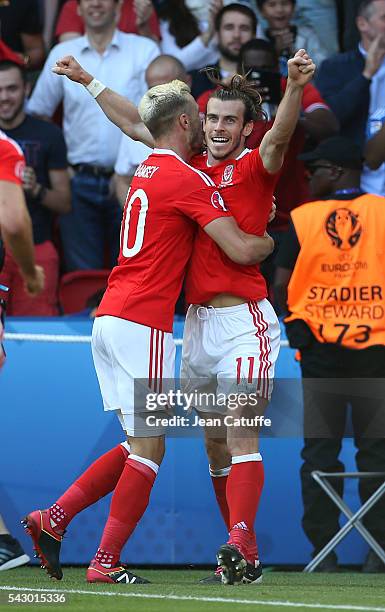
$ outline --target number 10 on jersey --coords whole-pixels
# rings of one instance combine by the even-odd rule
[[[121,230],[121,247],[122,255],[126,258],[133,257],[139,253],[143,245],[145,225],[149,202],[147,195],[143,189],[138,189],[130,195],[130,189],[127,195],[127,200]],[[132,242],[130,234],[130,226],[133,206],[135,205],[137,199],[139,203],[139,211],[136,229],[135,239],[133,245],[129,246]]]

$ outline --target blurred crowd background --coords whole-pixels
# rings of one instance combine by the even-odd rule
[[[315,81],[305,89],[301,116],[289,148],[276,192],[277,214],[269,229],[276,242],[276,251],[263,266],[263,272],[272,287],[277,249],[287,231],[291,210],[310,199],[307,167],[297,156],[316,147],[322,141],[339,134],[360,145],[364,162],[361,178],[361,191],[385,196],[385,0],[250,0],[237,3],[215,0],[0,0],[0,128],[21,145],[28,163],[24,176],[24,189],[33,224],[36,260],[46,271],[46,289],[37,299],[28,297],[16,265],[8,253],[0,282],[9,287],[8,314],[18,316],[48,316],[93,312],[118,253],[121,211],[135,167],[148,155],[148,148],[123,135],[105,116],[84,88],[52,73],[51,67],[64,55],[74,55],[86,70],[113,89],[137,104],[147,88],[177,78],[188,82],[203,114],[213,86],[202,69],[207,66],[215,67],[221,80],[227,82],[236,72],[245,71],[260,89],[268,121],[257,123],[247,145],[255,148],[271,124],[285,88],[287,59],[299,48],[306,48],[318,66]],[[183,315],[185,307],[182,296],[176,309]]]

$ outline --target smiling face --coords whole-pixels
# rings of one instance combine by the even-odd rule
[[[261,12],[264,18],[268,21],[269,27],[273,30],[280,30],[288,28],[294,12],[294,3],[290,0],[267,0],[263,5]]]
[[[10,67],[9,69],[0,71],[0,119],[3,126],[9,126],[20,116],[24,114],[24,102],[26,94],[26,87],[20,71],[17,67]]]
[[[120,0],[80,0],[78,7],[78,12],[83,19],[87,28],[99,31],[109,27],[110,26],[116,24],[119,14],[121,2]]]
[[[233,100],[223,101],[216,98],[212,98],[208,101],[206,118],[204,128],[206,142],[208,149],[208,155],[209,163],[213,163],[231,158],[236,158],[244,150],[246,137],[249,136],[253,128],[253,122],[244,123],[245,106],[241,100]]]

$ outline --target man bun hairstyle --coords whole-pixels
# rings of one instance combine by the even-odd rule
[[[251,121],[263,121],[267,120],[267,115],[262,106],[262,98],[255,85],[251,82],[247,80],[247,75],[236,74],[232,78],[229,84],[223,84],[219,78],[216,68],[209,68],[204,70],[211,82],[218,88],[211,94],[209,99],[215,98],[225,102],[239,100],[243,103],[245,108],[244,117],[244,123]]]

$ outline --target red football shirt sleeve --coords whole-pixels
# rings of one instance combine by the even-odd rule
[[[274,174],[270,173],[265,169],[260,153],[259,148],[258,148],[251,151],[245,158],[246,165],[249,165],[247,170],[251,173],[254,178],[256,183],[263,183],[262,187],[267,188],[274,187],[280,175],[280,171]]]
[[[320,108],[330,110],[330,108],[327,104],[323,99],[319,91],[315,86],[309,83],[304,87],[303,93],[302,104],[302,110],[305,112],[311,112]]]
[[[266,221],[272,207],[273,201],[273,196],[279,179],[281,175],[281,171],[274,174],[269,173],[265,168],[258,147],[249,153],[240,161],[244,162],[240,166],[242,175],[249,186],[250,191],[254,194],[259,194],[255,201],[261,218]]]
[[[209,223],[217,218],[230,217],[232,216],[227,207],[219,191],[214,187],[208,186],[189,193],[180,203],[180,210],[187,216],[191,218],[202,227],[204,227]]]
[[[84,23],[81,17],[77,13],[77,4],[76,0],[68,0],[63,6],[59,15],[55,32],[55,36],[57,37],[68,32],[77,32],[80,34],[84,34]]]
[[[9,141],[1,141],[0,152],[0,180],[7,181],[20,185],[22,184],[22,176],[25,165],[24,157],[18,146]]]

